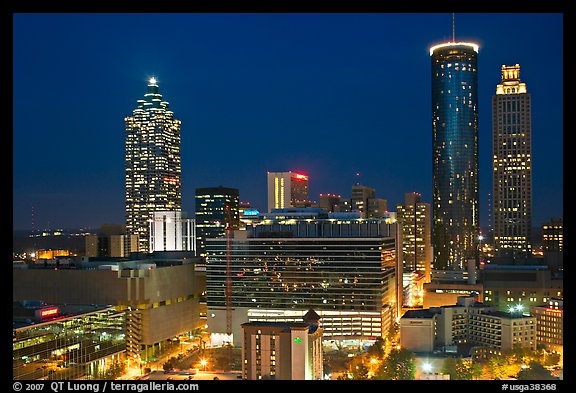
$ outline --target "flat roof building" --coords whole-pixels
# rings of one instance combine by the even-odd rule
[[[126,357],[125,314],[108,305],[54,304],[47,304],[41,301],[15,301],[13,305],[13,380],[33,380],[42,379],[61,380],[84,379],[112,379],[121,373]]]
[[[323,379],[323,360],[322,335],[323,329],[319,325],[319,316],[313,310],[309,310],[303,317],[305,322],[249,322],[241,325],[243,335],[242,348],[242,354],[243,378],[251,380],[266,379],[289,380],[316,380]]]

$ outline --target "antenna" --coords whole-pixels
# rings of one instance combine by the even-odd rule
[[[455,28],[454,17],[454,13],[452,13],[452,31],[453,41],[451,42],[455,43]]]

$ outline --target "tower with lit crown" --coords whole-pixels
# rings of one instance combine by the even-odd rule
[[[148,89],[143,99],[139,99],[132,115],[125,118],[125,207],[126,229],[129,235],[139,235],[139,251],[149,252],[150,222],[155,211],[181,211],[181,164],[180,139],[181,121],[174,118],[173,112],[169,110],[168,102],[164,101],[158,91],[158,85],[155,78],[150,78],[148,85]]]
[[[478,73],[477,59],[478,44],[464,42],[452,42],[433,46],[430,50],[432,70],[433,188],[433,268],[444,270],[460,270],[464,268],[468,260],[477,258],[479,228],[478,153]]]
[[[531,95],[527,92],[526,85],[520,81],[520,64],[512,66],[502,65],[501,83],[496,86],[496,93],[492,98],[493,147],[494,249],[496,255],[502,257],[525,258],[531,254],[532,180],[531,139]]]

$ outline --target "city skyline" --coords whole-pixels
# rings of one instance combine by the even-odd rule
[[[193,216],[195,188],[224,186],[240,189],[240,201],[250,201],[254,207],[266,212],[266,172],[297,171],[309,175],[309,199],[319,201],[319,193],[336,193],[348,198],[356,182],[376,189],[376,197],[387,199],[392,211],[408,191],[421,193],[423,202],[432,203],[432,151],[430,46],[452,40],[452,14],[69,14],[15,14],[14,23],[13,229],[98,227],[105,223],[124,223],[124,121],[145,91],[149,78],[157,78],[160,92],[182,123],[182,210]],[[488,195],[492,190],[491,100],[501,76],[501,66],[519,64],[533,99],[533,225],[537,226],[562,214],[562,77],[562,14],[455,14],[456,40],[478,42],[480,225],[487,227]],[[139,42],[132,32],[153,22],[161,33]],[[511,20],[522,26],[522,35],[509,34],[505,22]],[[535,47],[546,44],[551,48],[543,60]],[[109,26],[106,32],[91,28],[102,22]],[[55,82],[58,89],[38,89]],[[34,103],[42,103],[34,108],[34,117],[28,112]],[[60,47],[47,45],[58,38]],[[75,29],[76,34],[68,36],[66,29]]]

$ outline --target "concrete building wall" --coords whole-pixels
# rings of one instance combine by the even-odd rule
[[[434,351],[436,317],[431,318],[400,318],[400,345],[405,348],[413,352],[419,352],[426,353]]]

